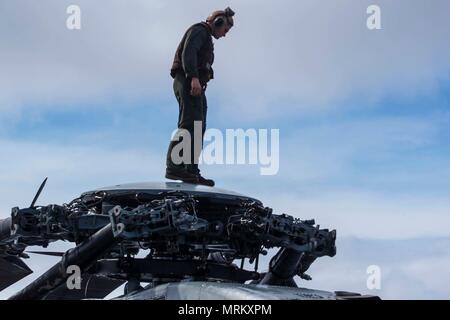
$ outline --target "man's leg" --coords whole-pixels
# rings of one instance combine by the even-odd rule
[[[203,148],[203,142],[204,136],[206,129],[207,107],[207,101],[206,96],[204,91],[203,91],[201,96],[202,108],[202,120],[201,131],[202,129],[201,136],[201,141],[196,141],[197,145],[201,146],[197,151],[199,152],[195,154],[194,155],[193,160],[195,160],[191,166],[187,166],[189,171],[198,175],[200,174],[200,171],[198,167],[198,164],[201,151]]]
[[[167,153],[166,160],[166,166],[168,171],[181,171],[185,170],[185,166],[183,163],[177,164],[173,161],[172,157],[172,153],[174,148],[177,144],[183,142],[176,139],[170,141]],[[175,83],[176,79],[174,82],[174,90],[175,96],[179,105],[179,107],[178,128],[180,128],[180,124],[182,112],[182,103],[181,99],[177,93],[175,89],[178,84]],[[175,137],[179,137],[179,130],[175,133]],[[181,152],[179,155],[181,158],[183,155]]]
[[[194,154],[194,121],[203,121],[203,101],[202,97],[194,97],[190,95],[190,79],[185,79],[182,75],[177,75],[174,81],[174,92],[179,105],[179,109],[178,130],[177,135],[183,130],[189,133],[191,142],[190,145],[190,150],[187,150],[190,154],[188,161],[182,161],[181,165],[174,162],[174,156],[177,156],[183,159],[183,151],[178,154],[173,154],[175,148],[179,143],[183,143],[182,139],[179,141],[172,141],[169,145],[167,156],[167,164],[166,177],[173,179],[179,179],[188,182],[196,183],[198,181],[191,181],[192,177],[196,177],[196,174],[191,170],[193,165],[198,162],[198,158],[199,154]],[[203,141],[197,141],[196,143],[201,145]],[[184,180],[180,178],[186,177],[188,178]],[[184,150],[181,148],[176,148],[179,149]]]
[[[174,147],[181,143],[182,143],[182,139],[175,138],[175,139],[170,141],[168,151],[167,149],[166,163],[167,171],[173,172],[182,171],[186,170],[186,167],[184,163],[175,163],[174,160],[176,159],[172,159],[172,155]],[[183,114],[183,101],[181,95],[183,83],[183,79],[177,76],[173,83],[173,90],[178,103],[178,109],[179,107],[178,116],[178,125],[177,123],[178,130],[175,134],[175,137],[180,137],[181,121]],[[176,156],[183,157],[183,150]]]
[[[198,177],[198,184],[206,185],[207,186],[211,186],[211,187],[215,185],[215,182],[211,179],[207,179],[202,176],[198,167],[198,161],[200,154],[201,151],[203,147],[203,140],[206,129],[207,107],[207,100],[205,95],[203,91],[202,93],[201,99],[202,103],[202,120],[203,118],[201,125],[201,137],[200,141],[196,142],[202,148],[198,148],[198,154],[194,155],[196,162],[189,168],[188,169],[190,172],[195,173]]]

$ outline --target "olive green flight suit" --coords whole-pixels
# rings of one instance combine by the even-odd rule
[[[205,95],[206,85],[209,80],[213,78],[212,64],[214,59],[212,37],[210,27],[204,23],[199,23],[190,27],[186,32],[176,52],[173,65],[171,70],[171,74],[174,79],[173,88],[175,96],[179,105],[178,130],[184,129],[190,133],[191,139],[191,155],[189,163],[174,164],[171,156],[173,148],[183,141],[171,141],[167,152],[166,163],[168,170],[186,170],[192,173],[199,174],[198,161],[203,144],[203,138],[206,128],[207,106],[207,100]],[[196,97],[191,95],[191,81],[193,77],[198,77],[203,88],[201,95]],[[202,127],[201,141],[195,141],[200,148],[194,149],[194,121],[202,121]]]

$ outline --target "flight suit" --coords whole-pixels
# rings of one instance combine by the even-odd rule
[[[213,78],[213,71],[212,66],[214,59],[212,36],[210,27],[205,23],[199,23],[192,26],[187,30],[180,43],[175,54],[173,65],[171,69],[171,75],[174,79],[173,86],[174,94],[179,105],[178,130],[184,129],[190,133],[191,139],[191,152],[190,163],[175,164],[171,156],[173,148],[183,141],[171,141],[168,149],[166,163],[168,170],[185,170],[195,174],[199,174],[198,164],[201,148],[194,149],[194,121],[202,121],[202,128],[201,141],[196,141],[197,145],[203,147],[203,137],[206,129],[207,103],[205,92],[208,81]],[[203,89],[201,95],[196,97],[191,95],[191,81],[193,77],[198,78]]]

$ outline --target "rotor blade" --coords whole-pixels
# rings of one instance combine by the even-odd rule
[[[44,188],[47,181],[48,177],[46,177],[40,186],[40,187],[37,192],[30,206],[30,208],[33,208],[35,206],[36,202],[38,199],[43,189]]]
[[[0,221],[0,241],[2,241],[2,240],[10,237],[11,231],[11,217],[1,220]]]
[[[42,255],[51,256],[62,257],[64,254],[64,252],[60,252],[44,251],[26,251],[27,253],[38,254]]]
[[[67,300],[96,299],[102,299],[121,285],[127,281],[121,280],[113,279],[96,275],[84,273],[81,276],[81,282],[80,289],[68,289],[66,282],[62,284],[55,289],[48,293],[42,300]]]
[[[5,256],[0,258],[0,291],[19,281],[33,272],[20,258],[13,256]]]
[[[43,298],[52,291],[67,281],[70,275],[65,272],[67,266],[77,265],[82,272],[95,262],[99,257],[110,249],[118,240],[113,233],[111,222],[76,247],[67,251],[61,260],[39,277],[29,284],[24,288],[9,298],[9,300],[35,300]]]

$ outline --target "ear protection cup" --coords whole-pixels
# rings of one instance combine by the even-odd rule
[[[213,23],[215,27],[219,28],[223,26],[225,22],[225,20],[223,16],[218,16],[214,21]]]
[[[234,23],[232,18],[235,14],[233,10],[228,7],[224,10],[219,10],[214,12],[208,17],[206,21],[209,22],[213,21],[212,22],[213,25],[218,28],[222,27],[225,23],[226,22],[228,22],[232,27]]]

